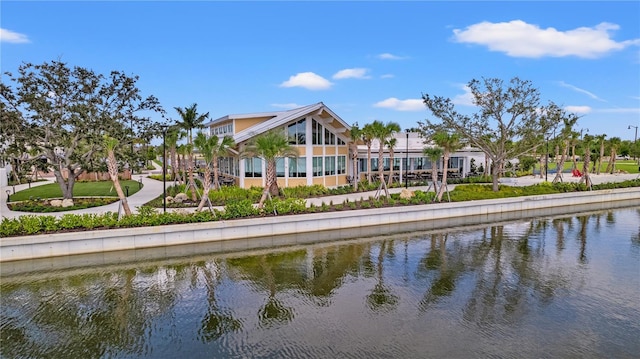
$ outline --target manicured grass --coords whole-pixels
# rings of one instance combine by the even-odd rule
[[[111,181],[100,181],[98,182],[77,182],[74,186],[73,197],[117,197],[116,191]],[[11,201],[21,201],[39,198],[43,199],[52,198],[62,198],[62,192],[57,182],[45,185],[35,186],[29,189],[22,190],[10,195]],[[130,180],[120,181],[123,190],[126,194],[125,186],[129,186],[128,194],[130,196],[140,190],[138,181]]]
[[[618,160],[615,167],[616,171],[623,171],[629,173],[639,173],[638,165],[636,161],[630,160]],[[573,162],[569,159],[568,161],[563,164],[564,172],[569,172],[573,166]],[[549,162],[549,173],[555,173],[556,167],[556,163]],[[604,174],[607,167],[608,162],[603,162],[600,167],[600,172]],[[583,165],[583,161],[577,161],[577,168],[582,172]],[[536,170],[539,171],[539,164],[536,164]]]

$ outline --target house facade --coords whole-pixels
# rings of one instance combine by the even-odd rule
[[[284,111],[228,115],[214,120],[206,124],[210,135],[221,136],[231,136],[237,145],[233,152],[234,156],[221,159],[219,165],[220,173],[234,179],[235,183],[244,189],[253,186],[264,186],[266,181],[266,170],[264,161],[258,158],[244,158],[240,156],[244,148],[253,138],[270,130],[280,129],[287,134],[291,145],[297,149],[298,158],[280,158],[276,161],[278,185],[282,187],[319,184],[328,187],[347,185],[348,149],[348,138],[350,126],[320,101],[319,103]]]
[[[271,130],[280,129],[287,134],[291,145],[297,149],[298,158],[280,158],[275,162],[279,187],[289,187],[303,185],[321,185],[327,187],[332,187],[348,185],[351,178],[365,179],[369,166],[373,177],[378,174],[378,154],[380,143],[376,140],[372,141],[370,162],[368,159],[368,147],[361,143],[357,143],[357,169],[350,159],[349,144],[351,127],[323,103],[319,102],[308,106],[282,111],[227,115],[216,119],[204,125],[212,136],[231,136],[236,144],[231,156],[219,159],[219,169],[221,174],[243,188],[255,186],[264,186],[266,181],[266,164],[259,158],[242,158],[241,154],[244,148],[253,138]],[[428,145],[418,133],[412,132],[395,133],[396,145],[393,150],[393,159],[389,148],[383,148],[383,170],[387,176],[392,174],[396,180],[404,181],[405,177],[411,177],[431,171],[435,165],[436,170],[442,170],[440,161],[434,165],[423,153],[423,149]],[[475,148],[465,148],[451,154],[448,167],[462,177],[471,171],[472,158],[477,167],[484,161],[484,155]]]

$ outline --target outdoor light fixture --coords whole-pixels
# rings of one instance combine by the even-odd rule
[[[166,136],[168,125],[161,125],[163,136],[163,213],[166,213],[166,159]]]
[[[634,145],[634,159],[636,158],[637,150],[637,136],[638,126],[629,125],[628,128],[628,129],[635,128]],[[640,165],[640,161],[639,160],[638,164],[639,162],[639,166]]]
[[[405,173],[405,188],[408,189],[408,177],[409,157],[409,133],[407,130],[406,135],[406,154]]]
[[[8,190],[6,190],[7,198],[7,202],[11,202],[10,201],[11,190],[6,189]]]
[[[129,195],[129,186],[127,185],[125,185],[126,197],[130,196]]]

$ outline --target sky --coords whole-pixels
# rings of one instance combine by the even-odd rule
[[[640,1],[531,1],[407,1],[233,1],[112,1],[92,2],[86,1],[44,2],[3,0],[0,4],[0,69],[15,73],[22,62],[40,63],[57,60],[106,74],[115,69],[139,77],[138,86],[144,95],[156,95],[172,121],[179,118],[174,108],[198,103],[198,110],[214,119],[231,114],[276,111],[322,102],[349,124],[396,121],[403,130],[417,126],[419,120],[434,119],[421,100],[423,94],[451,98],[461,113],[475,113],[466,84],[474,79],[499,78],[507,82],[514,77],[530,81],[540,91],[541,106],[553,102],[580,117],[576,129],[634,141],[636,129],[640,124]],[[163,121],[160,115],[152,115],[153,121]]]

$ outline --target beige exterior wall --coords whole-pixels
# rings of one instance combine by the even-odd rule
[[[343,186],[348,184],[348,181],[346,179],[346,175],[339,175],[338,177],[338,181],[337,185],[339,186]]]
[[[322,156],[323,154],[323,147],[321,146],[313,146],[313,155],[316,156]]]
[[[343,155],[348,155],[349,151],[347,146],[339,146],[338,149],[338,154]]]
[[[236,133],[240,132],[248,128],[265,121],[271,118],[272,117],[259,117],[257,118],[237,119],[233,120],[235,121],[234,131]]]
[[[260,187],[262,186],[262,178],[245,178],[244,181],[244,188],[249,188],[253,186]]]
[[[302,146],[295,146],[293,147],[297,148],[299,158],[300,157],[306,156],[306,147]]]
[[[335,147],[332,144],[331,146],[327,146],[325,152],[326,155],[335,155],[336,153]]]
[[[314,177],[313,180],[313,184],[316,185],[324,185],[324,179],[321,177]]]
[[[306,178],[297,178],[293,179],[289,179],[288,182],[288,187],[305,186],[307,185],[307,181]]]
[[[337,181],[336,180],[335,176],[330,176],[325,178],[325,183],[324,185],[328,187],[331,186],[336,186]]]

